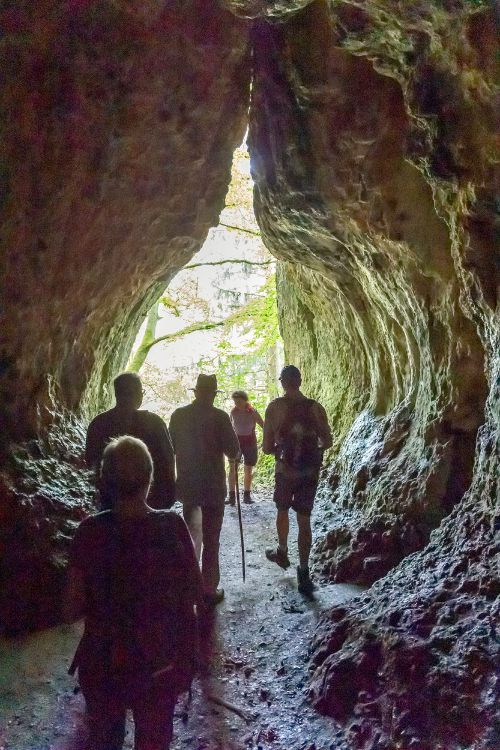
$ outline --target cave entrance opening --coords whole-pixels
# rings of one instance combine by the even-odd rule
[[[140,374],[144,387],[144,407],[159,414],[167,421],[175,408],[189,402],[192,397],[190,390],[199,372],[216,373],[221,393],[217,395],[216,406],[229,411],[233,404],[231,395],[234,390],[245,390],[254,406],[262,415],[268,402],[278,395],[278,375],[283,362],[283,346],[279,331],[277,314],[275,261],[263,244],[253,208],[253,188],[248,151],[243,143],[234,153],[231,180],[218,226],[211,229],[202,248],[176,276],[151,308],[138,334],[127,368]],[[254,486],[270,484],[273,468],[273,458],[260,454],[254,476]]]

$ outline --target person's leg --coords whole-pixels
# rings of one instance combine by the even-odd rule
[[[202,573],[205,592],[210,595],[214,594],[217,590],[220,579],[219,556],[220,536],[224,513],[224,507],[222,503],[214,506],[202,507],[203,550],[202,555]]]
[[[298,532],[298,543],[299,561],[300,567],[304,570],[308,569],[310,552],[312,543],[311,520],[310,514],[308,514],[297,512]]]
[[[97,680],[91,666],[88,670],[84,665],[80,665],[78,674],[80,686],[85,699],[88,729],[89,731],[88,750],[121,750],[125,739],[126,707],[117,698],[112,689],[107,690],[104,684]]]
[[[276,524],[279,548],[284,552],[287,552],[288,548],[289,520],[289,509],[278,509],[277,513]]]
[[[167,688],[153,688],[146,698],[133,707],[133,714],[135,726],[134,741],[134,750],[168,750],[172,739],[174,711],[178,694]]]
[[[309,573],[309,559],[312,542],[311,521],[311,514],[314,502],[318,481],[318,477],[314,475],[303,477],[297,484],[294,492],[293,507],[297,513],[299,565],[297,569],[298,591],[307,596],[311,595],[315,588]]]
[[[292,496],[291,495],[289,482],[283,474],[276,474],[275,479],[275,484],[274,499],[277,509],[276,526],[278,541],[278,547],[274,549],[270,548],[266,549],[265,553],[267,559],[277,564],[285,570],[291,565],[288,556],[289,513],[290,504]]]
[[[183,505],[183,516],[191,535],[195,549],[196,557],[200,562],[203,538],[202,523],[202,512],[200,506],[195,506],[185,504],[187,505]]]
[[[244,464],[244,491],[250,493],[252,484],[253,470],[253,465]]]
[[[244,503],[252,503],[254,502],[251,497],[251,490],[253,474],[253,470],[257,462],[258,454],[257,443],[254,438],[246,443],[243,453],[244,457]]]
[[[230,461],[229,464],[228,482],[230,494],[235,492],[236,478],[236,467],[237,465],[235,461]]]

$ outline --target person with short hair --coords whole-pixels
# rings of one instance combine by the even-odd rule
[[[154,468],[154,479],[148,498],[149,506],[159,509],[169,509],[175,501],[175,464],[172,446],[166,424],[159,416],[149,411],[140,409],[143,397],[142,383],[137,373],[125,372],[118,375],[114,380],[114,388],[116,404],[113,408],[96,416],[91,422],[88,428],[86,442],[86,461],[88,466],[95,471],[100,497],[101,508],[108,508],[110,502],[103,487],[99,486],[98,473],[104,450],[111,439],[125,434],[135,436],[146,444],[152,457]]]
[[[251,496],[253,469],[257,463],[258,455],[258,450],[256,432],[256,424],[263,428],[264,422],[257,410],[253,408],[245,391],[237,389],[232,395],[234,406],[230,413],[231,422],[239,440],[240,450],[240,459],[236,462],[231,462],[229,472],[229,493],[227,501],[228,505],[234,506],[236,497],[236,474],[239,462],[243,458],[244,466],[244,493],[243,502],[250,504],[254,502]]]
[[[174,708],[178,695],[189,688],[196,668],[198,649],[196,606],[202,602],[202,582],[190,534],[183,520],[176,513],[152,509],[147,503],[153,472],[153,462],[146,445],[135,437],[124,436],[110,441],[103,453],[101,476],[112,508],[85,519],[78,528],[71,546],[64,618],[69,622],[83,615],[85,622],[85,629],[70,669],[71,674],[77,669],[79,681],[86,702],[90,734],[88,750],[121,750],[124,740],[127,709],[131,709],[135,719],[135,750],[168,750],[172,736]]]
[[[310,518],[314,503],[324,451],[332,446],[332,436],[325,410],[317,401],[307,398],[300,390],[302,380],[300,370],[291,364],[281,370],[280,381],[285,393],[270,403],[266,410],[264,422],[263,453],[274,455],[276,459],[274,501],[277,507],[277,524],[278,548],[266,549],[266,558],[286,570],[290,565],[288,554],[289,510],[293,509],[297,513],[299,564],[297,568],[298,590],[307,596],[311,595],[315,587],[309,574],[309,560],[312,538]]]
[[[239,453],[239,442],[227,414],[213,405],[218,390],[216,375],[199,374],[194,390],[195,398],[191,404],[178,409],[172,414],[169,427],[175,453],[177,472],[177,496],[183,505],[183,515],[193,538],[197,555],[201,562],[202,575],[204,584],[205,602],[209,605],[215,605],[221,602],[224,596],[224,590],[218,587],[220,580],[219,553],[219,543],[224,513],[224,502],[226,494],[226,482],[224,456],[234,461]]]

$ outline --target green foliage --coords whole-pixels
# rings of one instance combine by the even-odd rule
[[[191,398],[189,389],[199,371],[216,373],[222,392],[215,404],[229,412],[233,405],[231,394],[236,389],[245,389],[263,418],[268,402],[277,396],[277,373],[281,349],[277,315],[275,263],[260,239],[260,232],[253,210],[253,188],[249,166],[249,157],[246,149],[238,149],[235,154],[232,178],[219,226],[210,231],[205,256],[194,258],[171,283],[155,307],[157,315],[150,313],[145,327],[141,330],[129,367],[139,369],[151,408],[167,418],[178,405]],[[185,365],[174,366],[175,348],[163,358],[158,355],[158,345],[163,349],[186,337],[186,351],[189,347],[187,335],[206,330],[206,349],[200,349],[200,337],[195,337],[195,350],[208,352],[200,361],[182,354]],[[274,458],[260,455],[256,473],[256,484],[270,483],[274,468]],[[163,360],[167,364],[164,369],[157,364]],[[157,353],[149,358],[152,348]]]
[[[217,404],[229,412],[233,405],[231,394],[234,390],[241,389],[247,391],[252,404],[263,417],[268,403],[278,395],[277,378],[277,371],[280,364],[280,339],[277,314],[275,273],[271,273],[259,291],[257,296],[231,316],[227,323],[227,328],[238,327],[249,335],[247,350],[243,353],[236,352],[227,335],[221,339],[216,349],[215,357],[202,359],[198,363],[199,370],[216,372],[221,392]],[[274,471],[274,457],[265,455],[260,451],[254,479],[255,486],[262,486],[271,484]]]

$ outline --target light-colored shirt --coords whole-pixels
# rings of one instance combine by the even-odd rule
[[[240,409],[235,407],[231,410],[230,417],[235,431],[238,436],[249,436],[254,433],[256,424],[263,426],[263,421],[259,413],[252,406],[248,409]]]
[[[169,430],[175,453],[177,474],[176,487],[176,497],[184,503],[205,506],[223,504],[226,491],[226,475],[224,463],[224,455],[231,459],[236,458],[240,449],[239,442],[227,413],[213,406],[201,403],[195,400],[192,404],[178,409],[173,413],[170,421]]]

